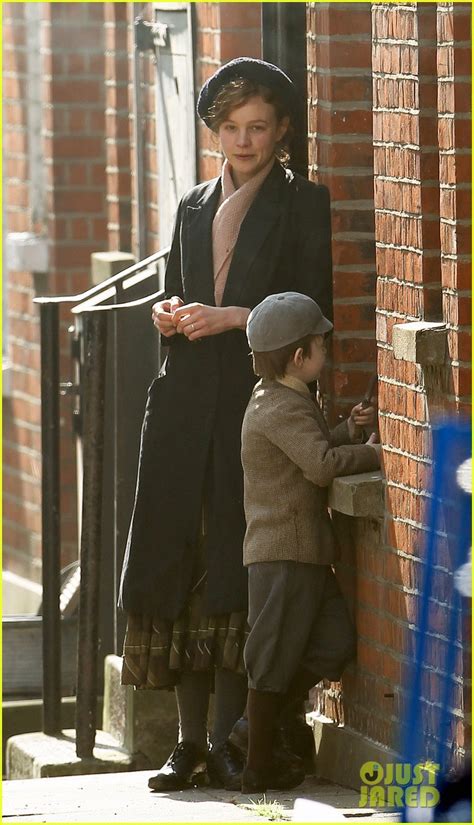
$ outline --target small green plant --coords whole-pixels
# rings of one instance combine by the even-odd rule
[[[250,804],[243,804],[240,806],[270,821],[290,821],[291,818],[280,803],[275,800],[267,800],[265,795],[255,803],[251,800]]]

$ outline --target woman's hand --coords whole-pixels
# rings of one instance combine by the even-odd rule
[[[164,337],[170,337],[176,334],[177,330],[173,319],[175,311],[184,304],[183,300],[177,296],[173,296],[172,298],[155,303],[152,308],[152,319],[155,326]]]
[[[181,306],[173,313],[173,322],[176,328],[176,332],[184,334],[191,342],[209,336],[218,334],[233,329],[245,329],[247,319],[251,309],[240,307],[211,307],[197,302]]]
[[[352,408],[348,421],[349,432],[352,439],[360,434],[362,429],[368,428],[374,424],[375,420],[375,406],[364,406],[363,402],[361,402]]]

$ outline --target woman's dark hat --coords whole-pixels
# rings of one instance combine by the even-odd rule
[[[221,88],[230,81],[237,78],[244,78],[268,87],[276,91],[291,117],[297,111],[297,95],[295,86],[288,76],[275,65],[262,60],[246,57],[241,57],[230,61],[219,68],[206,82],[200,92],[197,104],[197,113],[208,126],[212,125],[209,112]]]

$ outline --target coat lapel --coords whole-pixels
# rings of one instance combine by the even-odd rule
[[[250,271],[269,233],[275,225],[286,206],[285,189],[286,191],[286,173],[278,162],[274,166],[264,182],[242,223],[229,271],[222,302],[224,306],[238,305],[245,293],[245,289]],[[273,273],[268,266],[262,266],[261,278],[269,282]]]
[[[210,182],[203,192],[199,200],[193,205],[187,205],[184,217],[184,226],[186,235],[186,250],[183,270],[187,300],[192,301],[198,301],[211,306],[215,304],[214,295],[212,238],[212,224],[221,190],[220,177]]]

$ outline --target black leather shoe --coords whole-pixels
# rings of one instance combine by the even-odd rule
[[[219,746],[211,748],[208,754],[207,761],[208,773],[211,784],[215,787],[222,787],[227,790],[240,791],[242,779],[242,773],[244,765],[244,759],[238,750],[228,741]]]
[[[148,781],[148,787],[154,791],[172,791],[185,789],[196,785],[205,784],[206,768],[206,757],[193,742],[180,742],[175,748],[167,761],[155,776],[151,777]]]
[[[270,789],[275,790],[289,790],[294,788],[301,784],[305,778],[305,772],[303,766],[298,769],[294,765],[285,770],[284,765],[279,765],[274,762],[270,769],[262,772],[254,770],[245,766],[242,776],[241,792],[247,794],[260,792],[265,792]]]

